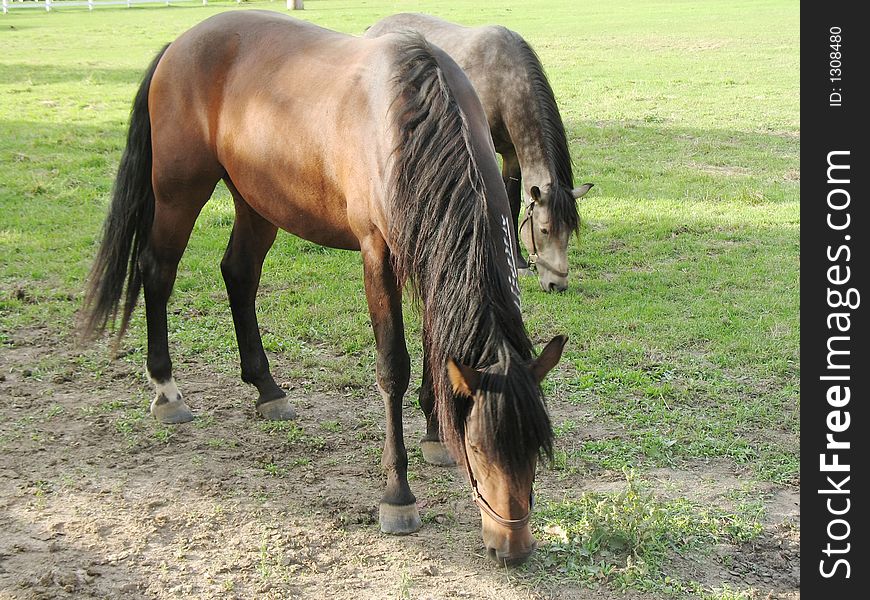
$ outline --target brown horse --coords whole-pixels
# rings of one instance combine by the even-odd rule
[[[551,453],[552,433],[539,382],[560,358],[566,337],[555,337],[536,359],[522,320],[513,258],[509,208],[482,108],[463,72],[448,56],[415,35],[392,35],[374,39],[353,38],[271,12],[247,11],[215,15],[179,37],[153,61],[134,101],[129,132],[87,297],[85,332],[101,332],[113,321],[124,296],[119,338],[143,288],[148,332],[147,368],[157,392],[150,411],[163,423],[179,423],[194,418],[172,376],[165,309],[194,221],[222,178],[234,197],[236,218],[221,268],[227,288],[240,352],[242,379],[258,388],[257,412],[267,419],[290,419],[296,414],[269,371],[255,315],[255,298],[264,259],[280,228],[318,244],[362,251],[367,301],[377,349],[376,379],[386,407],[386,437],[382,461],[388,482],[380,504],[380,529],[393,535],[414,532],[422,523],[409,485],[401,413],[410,373],[402,316],[402,286],[408,282],[422,305],[427,381],[434,394],[424,408],[429,422],[440,422],[441,436],[456,458],[465,463],[482,516],[484,541],[493,558],[510,564],[524,560],[535,546],[528,524],[537,456]]]
[[[538,57],[529,45],[519,34],[500,26],[464,27],[427,15],[406,13],[387,17],[366,30],[365,37],[376,37],[389,33],[416,31],[451,56],[462,68],[471,82],[485,110],[496,150],[503,158],[502,175],[510,203],[515,232],[518,227],[524,244],[529,253],[528,268],[536,272],[543,291],[564,291],[567,287],[568,267],[567,250],[570,234],[580,228],[576,201],[594,186],[589,183],[574,187],[571,161],[564,127],[553,93]],[[523,187],[526,195],[526,213],[521,225],[519,219]],[[515,259],[521,269],[526,266],[518,245],[514,245]]]

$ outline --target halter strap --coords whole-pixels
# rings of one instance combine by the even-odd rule
[[[521,232],[527,221],[530,225],[530,232],[532,244],[531,254],[529,254],[528,267],[531,272],[536,272],[539,265],[550,272],[559,277],[568,278],[568,272],[559,270],[542,258],[538,256],[533,215],[533,210],[536,204],[536,200],[531,200],[526,210],[526,215],[519,228]]]
[[[530,494],[530,505],[529,512],[523,517],[519,519],[506,519],[500,516],[490,505],[479,491],[477,481],[473,474],[470,464],[467,449],[463,440],[463,450],[465,454],[465,463],[466,469],[472,488],[472,498],[475,504],[492,519],[500,525],[512,530],[517,530],[521,529],[527,525],[529,521],[534,503],[534,495],[533,490]]]

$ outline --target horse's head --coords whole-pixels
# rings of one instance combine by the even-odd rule
[[[538,457],[542,453],[551,455],[553,434],[540,389],[540,383],[561,357],[567,337],[558,336],[549,342],[537,359],[528,364],[505,365],[501,363],[480,371],[449,360],[448,373],[454,393],[471,402],[465,418],[463,443],[465,465],[472,487],[473,499],[480,509],[482,520],[482,534],[489,556],[501,564],[516,565],[525,561],[537,546],[528,524],[534,501],[533,488]]]
[[[568,283],[568,272],[567,249],[570,236],[579,224],[575,202],[585,195],[593,185],[588,183],[574,189],[567,189],[556,182],[542,189],[537,186],[530,187],[530,198],[526,206],[525,216],[520,226],[520,236],[529,254],[529,268],[537,273],[540,285],[545,292],[564,291]]]

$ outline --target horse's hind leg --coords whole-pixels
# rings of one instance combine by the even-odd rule
[[[186,247],[195,221],[202,207],[211,195],[217,179],[210,183],[205,180],[192,185],[164,187],[155,181],[155,210],[153,223],[149,239],[140,256],[139,264],[142,272],[148,336],[147,370],[150,378],[156,389],[156,395],[151,405],[151,414],[162,423],[182,423],[192,420],[193,416],[179,391],[172,374],[172,364],[169,351],[166,307],[176,278],[178,264]]]
[[[255,302],[264,260],[276,237],[277,228],[258,214],[246,203],[230,180],[224,179],[235,200],[236,217],[229,243],[221,264],[221,269],[226,286],[233,318],[240,356],[242,380],[255,386],[260,394],[255,406],[260,415],[271,420],[287,420],[295,418],[296,414],[283,391],[275,382],[270,372],[268,360],[263,347],[255,310]]]
[[[426,418],[427,430],[425,436],[420,440],[422,454],[427,463],[441,466],[452,466],[457,463],[441,440],[439,430],[439,423],[435,409],[435,394],[430,370],[426,356],[424,354],[423,365],[423,377],[419,395],[419,402]]]

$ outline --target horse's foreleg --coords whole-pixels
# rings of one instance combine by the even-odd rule
[[[440,466],[454,466],[456,462],[440,439],[439,423],[435,409],[435,397],[433,384],[427,358],[424,354],[422,383],[419,394],[419,402],[426,419],[427,431],[420,443],[423,456],[428,463]]]
[[[236,218],[226,252],[221,263],[221,271],[226,285],[240,356],[242,381],[255,385],[259,393],[256,405],[257,413],[270,420],[287,420],[295,418],[296,414],[285,393],[275,382],[270,372],[268,360],[263,347],[256,315],[255,302],[264,260],[276,237],[277,227],[264,219],[250,208],[231,183],[227,182],[236,202]]]
[[[410,372],[410,362],[405,343],[400,289],[390,261],[390,255],[385,242],[380,236],[372,234],[362,244],[365,278],[365,288],[377,349],[377,383],[384,401],[386,414],[386,436],[382,458],[382,465],[386,474],[386,488],[379,507],[379,519],[382,532],[393,534],[407,534],[418,530],[422,525],[415,497],[411,491],[407,479],[407,454],[403,438],[402,415],[402,400],[409,384]]]
[[[502,174],[509,202],[511,214],[513,219],[513,225],[515,234],[514,239],[514,251],[517,269],[525,271],[528,269],[528,265],[519,246],[519,236],[518,232],[519,224],[519,217],[522,206],[522,176],[519,162],[515,153],[511,152],[504,152],[503,156]]]

